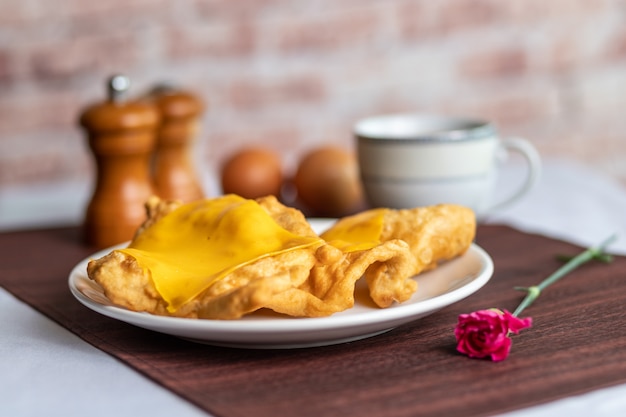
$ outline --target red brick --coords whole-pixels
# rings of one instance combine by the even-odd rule
[[[480,98],[471,106],[473,113],[494,121],[498,124],[505,126],[513,126],[530,123],[534,123],[541,120],[548,120],[554,117],[559,111],[558,103],[555,91],[521,91],[506,92],[490,97],[486,97]]]
[[[63,166],[65,161],[61,161],[58,154],[45,153],[43,154],[36,154],[26,155],[6,161],[2,161],[0,165],[0,185],[6,184],[35,182],[41,178],[45,178],[49,181],[64,178],[68,170]]]
[[[552,23],[562,21],[567,22],[571,28],[578,23],[589,22],[592,15],[596,13],[604,13],[607,9],[607,2],[595,0],[526,0],[519,2],[501,2],[508,5],[511,16],[515,22],[522,23],[531,24],[535,26],[539,23],[550,22]]]
[[[3,1],[0,1],[0,27],[6,28],[9,27],[15,27],[19,25],[22,25],[30,20],[32,20],[36,13],[36,6],[30,2],[15,0],[7,0]]]
[[[622,26],[613,32],[609,38],[606,44],[605,50],[603,51],[603,55],[610,61],[620,61],[626,59],[626,27]]]
[[[343,9],[339,11],[309,15],[302,15],[297,19],[287,17],[277,21],[273,21],[264,28],[273,34],[267,37],[273,38],[278,49],[287,52],[322,51],[334,50],[356,45],[366,45],[374,40],[382,25],[382,20],[379,10],[375,8],[362,8],[358,9]]]
[[[506,2],[498,0],[449,0],[441,3],[438,13],[436,26],[440,28],[444,32],[448,32],[462,30],[483,28],[488,25],[495,24],[502,21],[508,15]]]
[[[272,7],[283,5],[290,2],[283,0],[239,0],[235,1],[231,0],[194,0],[194,8],[198,16],[205,18],[212,19],[218,18],[226,16],[259,15],[265,10]]]
[[[435,2],[427,1],[406,1],[398,4],[396,13],[400,35],[403,40],[420,41],[426,39],[436,39],[453,34],[463,34],[469,31],[477,31],[487,29],[497,25],[506,25],[510,21],[511,15],[509,3],[496,0],[442,0]]]
[[[179,26],[165,30],[163,36],[168,56],[179,59],[204,59],[214,57],[235,57],[249,55],[255,47],[255,27],[251,22],[245,19],[234,21],[229,21],[185,27]]]
[[[160,10],[168,9],[168,6],[173,3],[166,0],[118,0],[96,1],[72,0],[66,0],[59,2],[54,2],[42,1],[36,2],[36,17],[47,20],[54,19],[63,19],[67,18],[76,19],[90,19],[94,17],[98,19],[107,20],[118,17],[129,16],[147,16]]]
[[[78,137],[78,133],[58,130],[54,131],[50,130],[38,135],[13,136],[0,146],[0,186],[10,184],[59,180],[84,177],[86,175],[93,175],[90,155],[88,154],[87,147]],[[5,151],[9,148],[13,149],[10,155]]]
[[[481,78],[504,77],[522,74],[526,72],[528,65],[528,59],[526,50],[519,48],[509,48],[503,47],[496,49],[468,54],[461,58],[458,71],[463,76],[469,78]]]
[[[8,53],[4,51],[0,50],[0,84],[6,84],[14,78],[14,74],[11,65],[11,61]]]
[[[580,67],[584,59],[579,41],[573,38],[566,33],[555,34],[550,41],[550,43],[542,46],[540,53],[536,51],[536,70],[544,69],[552,72],[561,73],[570,71]]]
[[[318,76],[312,75],[302,75],[298,76],[286,77],[280,80],[244,79],[233,81],[229,89],[230,104],[237,109],[249,109],[260,108],[279,104],[288,105],[300,103],[319,103],[326,97],[326,93],[324,83]]]
[[[40,43],[31,50],[26,52],[28,56],[28,62],[34,77],[41,79],[48,79],[65,78],[83,74],[90,74],[96,72],[105,73],[116,72],[134,66],[138,57],[136,40],[132,37],[127,35],[111,35],[104,37],[86,37],[70,39],[62,42],[56,42]]]
[[[433,27],[435,22],[434,15],[437,7],[434,2],[424,1],[406,1],[401,3],[397,6],[396,13],[396,17],[398,24],[398,29],[401,37],[407,39],[422,38],[430,35],[434,32]]]
[[[381,113],[407,111],[444,112],[478,115],[494,119],[505,131],[529,133],[546,152],[560,153],[602,164],[623,150],[619,137],[624,84],[619,72],[626,59],[626,32],[620,2],[589,0],[535,0],[513,1],[491,0],[317,0],[309,3],[284,0],[190,0],[179,2],[156,0],[64,1],[60,2],[0,0],[0,77],[0,159],[23,170],[9,178],[14,182],[27,182],[50,176],[73,176],[81,167],[62,168],[65,163],[87,157],[76,119],[86,97],[100,98],[102,80],[112,72],[127,71],[137,86],[167,79],[197,90],[210,104],[204,138],[208,138],[207,154],[224,154],[228,149],[256,142],[279,150],[290,158],[326,140],[351,144],[350,126],[358,117]],[[74,137],[75,143],[59,141],[61,136]]]
[[[78,116],[80,109],[80,103],[76,94],[68,91],[54,91],[36,95],[22,94],[11,96],[6,95],[0,99],[0,135],[13,135],[17,133],[34,132],[41,130],[72,126],[77,126]]]

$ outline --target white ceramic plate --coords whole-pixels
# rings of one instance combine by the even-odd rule
[[[493,263],[490,257],[482,248],[474,244],[463,256],[444,264],[432,271],[422,274],[415,278],[418,283],[418,290],[411,299],[401,304],[384,309],[377,308],[369,299],[364,285],[357,285],[355,293],[356,302],[354,308],[323,318],[293,318],[272,314],[255,313],[238,320],[214,320],[175,318],[135,312],[115,305],[105,296],[101,287],[87,277],[86,268],[89,259],[97,258],[109,253],[111,249],[103,250],[82,261],[74,267],[69,276],[69,286],[72,293],[82,304],[103,315],[143,328],[198,342],[221,346],[273,349],[322,346],[357,340],[380,334],[406,323],[422,318],[471,295],[487,283],[493,274]],[[316,230],[322,230],[328,225],[328,221],[312,220],[312,224]]]

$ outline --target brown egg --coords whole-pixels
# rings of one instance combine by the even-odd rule
[[[331,146],[317,148],[304,155],[300,162],[294,179],[294,183],[299,201],[309,209],[312,216],[329,217],[339,217],[354,213],[363,207],[363,194],[355,154],[339,147]]]
[[[281,160],[278,155],[268,150],[253,148],[249,148],[237,152],[228,159],[223,166],[221,172],[221,181],[222,189],[224,194],[236,194],[251,199],[271,195],[279,197],[283,180]]]

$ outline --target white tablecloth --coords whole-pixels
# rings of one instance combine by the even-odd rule
[[[120,417],[144,415],[169,417],[208,416],[203,412],[108,355],[93,347],[15,298],[4,289],[0,290],[0,415],[16,417],[27,416],[111,416]],[[595,245],[616,231],[621,237],[610,249],[615,253],[626,254],[626,188],[590,169],[568,161],[544,161],[543,173],[539,182],[529,195],[511,207],[489,216],[485,222],[509,224],[519,229],[569,241],[584,246]],[[0,190],[0,230],[59,224],[79,223],[89,194],[89,184],[62,184],[54,188]],[[626,384],[506,414],[511,417],[535,417],[560,415],[577,416],[626,416]],[[513,165],[504,170],[496,193],[503,197],[524,172],[524,168]]]

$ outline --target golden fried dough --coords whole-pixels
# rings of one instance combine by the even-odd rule
[[[399,210],[385,209],[373,209],[340,219],[328,230],[321,234],[322,238],[332,243],[338,241],[340,246],[347,247],[358,244],[363,241],[384,242],[395,239],[403,240],[409,245],[414,261],[413,275],[436,267],[438,263],[449,260],[462,254],[467,250],[475,237],[476,221],[474,212],[470,209],[463,206],[447,204]],[[358,241],[352,241],[355,237]]]
[[[412,278],[413,264],[409,246],[403,241],[394,239],[379,244],[369,249],[345,252],[338,262],[333,262],[333,257],[337,257],[337,249],[329,245],[317,251],[326,250],[325,262],[318,263],[312,272],[311,293],[316,294],[326,294],[325,287],[330,287],[327,293],[332,297],[345,297],[342,293],[347,293],[349,297],[347,306],[352,308],[355,281],[364,275],[366,279],[372,300],[380,307],[387,307],[394,302],[403,302],[410,298],[417,288],[417,284]],[[347,288],[337,292],[337,286],[351,285],[351,292]]]
[[[389,210],[385,216],[385,225],[382,232],[381,241],[385,241],[389,239],[401,239],[407,242],[416,261],[414,275],[433,268],[439,263],[449,260],[462,254],[467,250],[475,237],[476,227],[475,215],[472,210],[463,206],[446,204],[402,210]]]
[[[262,307],[265,302],[260,295],[282,290],[275,282],[282,276],[288,276],[290,285],[297,285],[306,278],[315,261],[315,248],[325,243],[310,228],[303,216],[299,218],[288,208],[278,217],[285,226],[279,225],[261,205],[254,201],[234,196],[227,196],[219,199],[190,203],[176,207],[151,200],[147,207],[149,217],[128,247],[117,250],[99,259],[90,261],[87,268],[88,275],[103,287],[105,295],[117,304],[136,311],[146,311],[156,314],[190,317],[207,316],[219,318],[236,318]],[[229,299],[232,311],[211,307],[220,303],[220,298]],[[289,231],[284,227],[307,231],[303,236]],[[263,292],[250,290],[260,285],[266,287]],[[264,205],[280,204],[267,199]],[[292,217],[283,215],[292,212]]]
[[[468,209],[452,206],[442,206],[411,210],[382,210],[366,212],[340,220],[320,238],[300,211],[283,205],[272,196],[250,201],[230,194],[220,198],[184,204],[151,199],[146,205],[148,218],[127,248],[116,250],[101,258],[90,261],[87,268],[88,276],[102,286],[105,294],[112,302],[132,310],[181,317],[216,319],[236,319],[262,308],[295,317],[316,317],[327,316],[353,307],[356,281],[365,276],[371,298],[380,308],[408,300],[416,290],[415,274],[464,252],[473,238],[475,223]]]

